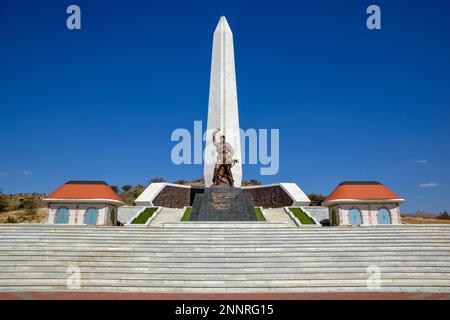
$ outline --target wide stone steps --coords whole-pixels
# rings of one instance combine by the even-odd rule
[[[170,224],[172,229],[176,229],[181,228],[185,230],[202,232],[208,229],[220,230],[223,229],[245,229],[251,231],[264,231],[260,228],[266,228],[276,230],[279,224],[272,224],[265,222],[251,222],[243,221],[241,222],[189,222],[181,224],[175,223]],[[323,232],[340,232],[337,230],[342,230],[363,232],[394,230],[394,229],[401,230],[442,230],[443,227],[448,227],[448,224],[413,224],[407,225],[378,225],[359,227],[349,227],[345,226],[335,227],[325,227]],[[67,225],[25,224],[18,224],[14,225],[2,224],[0,228],[10,230],[19,229],[21,230],[25,229],[37,231],[38,230],[47,230],[55,232],[62,230],[71,230],[75,232],[84,229],[86,225]],[[97,229],[107,232],[116,227],[98,226]],[[304,225],[303,231],[312,231],[316,230],[316,226],[312,226]],[[293,232],[294,230],[288,228],[283,230],[285,232]],[[138,232],[143,231],[140,229],[133,229],[133,231]],[[156,232],[161,231],[156,228],[152,230]],[[126,229],[122,228],[122,232],[127,233]],[[174,209],[177,211],[183,209]],[[177,230],[171,230],[175,232]]]
[[[154,219],[151,221],[150,226],[159,226],[164,223],[167,222],[176,222],[180,221],[184,213],[184,209],[172,208],[167,208],[163,207],[160,212],[156,215]]]
[[[289,227],[297,227],[297,226],[289,215],[285,210],[284,208],[276,208],[272,209],[263,209],[264,216],[265,216],[268,221],[273,222],[285,222],[287,223]]]
[[[84,262],[95,261],[96,265],[101,266],[105,266],[113,264],[123,265],[127,264],[133,266],[133,263],[141,267],[162,267],[169,268],[168,263],[172,263],[177,267],[190,268],[204,267],[208,268],[219,267],[223,268],[248,267],[297,267],[301,268],[315,266],[320,266],[325,268],[335,266],[359,266],[363,265],[368,266],[373,264],[379,266],[430,266],[435,267],[439,266],[446,267],[450,261],[444,257],[429,257],[419,260],[412,257],[402,257],[390,259],[381,259],[372,257],[368,258],[363,257],[351,258],[349,257],[345,259],[341,257],[326,259],[303,259],[299,257],[282,257],[252,258],[224,259],[219,257],[215,258],[206,258],[202,259],[195,257],[196,261],[190,262],[188,258],[178,259],[167,259],[163,258],[157,259],[139,259],[127,258],[118,259],[112,257],[108,259],[97,259],[94,257],[73,257],[59,257],[43,260],[42,258],[28,259],[5,259],[5,263],[0,266],[13,265],[17,265],[17,263],[46,262],[47,261],[56,265],[68,266],[72,264],[82,265]],[[433,260],[432,264],[428,260]]]
[[[246,240],[255,242],[264,241],[293,241],[298,240],[302,241],[306,240],[313,241],[337,241],[342,240],[346,241],[359,240],[374,240],[378,239],[387,240],[400,240],[404,239],[405,241],[414,240],[448,240],[449,236],[445,233],[419,234],[402,234],[399,236],[385,235],[387,234],[367,235],[350,234],[340,235],[326,235],[322,236],[317,234],[311,235],[280,235],[269,233],[264,235],[253,234],[245,235],[227,235],[225,236],[217,234],[209,236],[207,234],[185,235],[184,239],[187,241],[215,241],[232,240],[242,241]],[[133,243],[145,242],[149,239],[154,240],[161,240],[165,241],[174,240],[179,240],[179,234],[167,235],[148,235],[132,234],[127,236],[117,235],[119,236],[109,235],[105,236],[92,234],[93,235],[65,234],[56,235],[54,234],[46,234],[22,236],[16,236],[9,234],[4,237],[5,240],[11,239],[12,241],[32,239],[32,240],[53,241],[60,239],[71,239],[80,240],[84,239],[93,240],[123,242],[123,241]]]
[[[232,234],[232,233],[227,234],[215,231],[211,234],[205,233],[183,233],[187,239],[201,237],[207,239],[221,239],[225,238],[229,239],[246,237],[252,239],[264,238],[269,235],[274,235],[278,238],[295,237],[293,238],[324,239],[330,238],[335,239],[343,238],[346,239],[350,236],[355,237],[380,237],[380,236],[393,238],[406,237],[419,237],[417,238],[442,236],[448,238],[448,233],[440,232],[427,231],[419,233],[417,232],[404,232],[393,230],[389,232],[369,233],[351,233],[343,231],[339,233],[321,233],[317,235],[316,233],[286,233],[270,232],[269,229],[267,233],[247,233],[243,235],[239,233]],[[146,233],[135,233],[125,234],[119,233],[116,235],[112,234],[92,233],[73,233],[63,231],[59,233],[47,233],[43,232],[39,233],[30,232],[26,235],[16,235],[15,230],[9,233],[5,233],[5,238],[10,237],[16,237],[17,239],[31,237],[41,237],[45,238],[50,237],[88,237],[91,239],[99,238],[100,239],[105,239],[126,240],[130,235],[139,236],[129,240],[134,241],[142,239],[146,237],[158,237],[165,239],[172,237],[178,237],[179,233],[172,233],[168,232],[164,234],[151,232],[155,229],[147,228],[142,228],[149,231]],[[135,229],[127,228],[130,231]]]
[[[328,291],[396,291],[450,292],[450,226],[441,225],[425,226],[387,226],[344,228],[290,228],[258,223],[218,223],[184,224],[178,223],[156,228],[139,228],[33,225],[0,225],[0,291],[17,291],[78,290],[68,288],[69,267],[79,267],[81,279],[81,291],[186,292],[305,292]],[[380,289],[368,288],[369,266],[376,266],[380,272]]]
[[[244,272],[267,272],[287,274],[293,273],[298,274],[321,273],[331,274],[334,273],[359,273],[368,265],[363,263],[357,263],[350,265],[341,265],[331,264],[318,266],[315,264],[308,266],[295,265],[291,267],[287,266],[272,267],[261,265],[251,267],[229,266],[215,264],[213,266],[205,264],[201,266],[192,266],[187,270],[180,270],[179,265],[173,268],[169,268],[160,264],[152,264],[140,267],[138,266],[119,264],[100,265],[96,263],[79,263],[78,266],[83,267],[83,273],[109,273],[152,274],[201,274],[205,273],[216,274],[221,273],[236,274],[240,274]],[[25,272],[35,273],[46,272],[50,269],[54,272],[59,272],[66,273],[67,267],[62,265],[48,264],[39,263],[41,264],[18,264],[2,265],[2,278],[4,273]],[[415,266],[402,265],[401,263],[393,264],[384,263],[379,265],[386,272],[393,272],[416,273],[420,270],[420,273],[433,272],[450,273],[450,269],[447,265],[439,266],[432,266],[415,264]]]

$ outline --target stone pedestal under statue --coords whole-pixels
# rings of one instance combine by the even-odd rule
[[[251,195],[243,192],[241,188],[223,187],[212,187],[210,188],[206,188],[204,193],[200,193],[195,195],[190,218],[190,221],[257,221],[253,200]]]

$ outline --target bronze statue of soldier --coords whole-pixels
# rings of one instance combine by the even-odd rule
[[[212,137],[212,141],[216,149],[217,153],[217,157],[212,181],[214,186],[225,186],[234,187],[234,181],[231,168],[232,168],[234,164],[238,163],[238,160],[232,158],[234,154],[234,151],[232,147],[226,140],[225,135],[221,135],[218,143],[216,139],[216,135],[220,130],[218,127],[213,133]]]

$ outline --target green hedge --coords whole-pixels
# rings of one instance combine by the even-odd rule
[[[181,220],[182,222],[187,221],[191,220],[190,219],[191,211],[192,211],[192,207],[188,207],[187,209],[186,207],[186,210]]]
[[[255,208],[255,210],[258,222],[259,221],[266,221],[266,219],[265,219],[263,214],[262,213],[260,208]]]
[[[316,224],[312,218],[307,215],[304,211],[299,208],[289,208],[290,210],[294,215],[301,223],[302,224]]]
[[[139,214],[139,216],[134,219],[131,223],[132,224],[145,224],[148,220],[158,208],[146,208],[144,211]]]

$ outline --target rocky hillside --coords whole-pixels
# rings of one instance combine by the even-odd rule
[[[47,217],[47,210],[45,205],[42,200],[46,196],[43,194],[32,193],[34,194],[0,194],[0,223],[36,223],[45,222]]]

